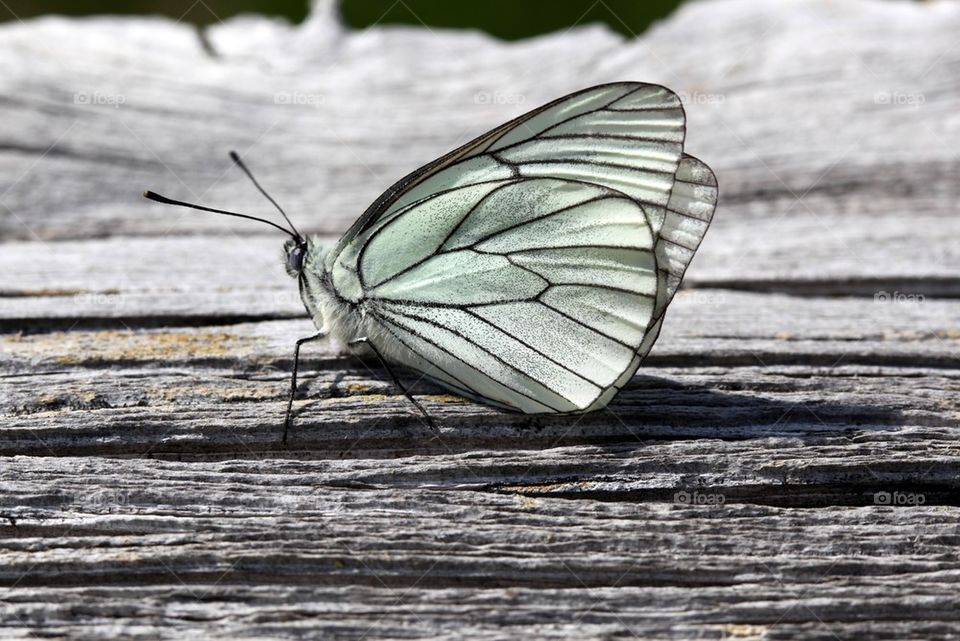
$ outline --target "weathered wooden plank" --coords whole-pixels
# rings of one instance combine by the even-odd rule
[[[960,4],[725,0],[691,4],[641,39],[626,42],[597,27],[507,45],[477,34],[380,27],[354,34],[337,25],[329,2],[300,28],[245,17],[206,31],[212,55],[189,28],[160,20],[46,20],[0,25],[0,239],[0,637],[457,638],[952,638],[956,636],[960,395],[956,151],[960,137],[954,78]],[[684,93],[690,121],[688,148],[716,168],[722,188],[721,210],[646,366],[608,411],[575,419],[533,419],[464,402],[420,381],[413,387],[437,422],[439,435],[428,430],[380,370],[321,345],[310,346],[291,447],[278,443],[293,339],[311,331],[294,288],[278,263],[280,239],[240,223],[151,206],[138,199],[144,186],[255,213],[268,210],[223,153],[237,147],[306,230],[339,233],[392,179],[506,118],[585,84],[627,78],[662,82]]]
[[[137,196],[147,186],[244,210],[267,211],[223,154],[227,147],[250,151],[260,174],[306,229],[332,232],[344,229],[385,186],[414,167],[524,109],[587,84],[627,77],[662,82],[683,93],[690,106],[689,148],[716,168],[722,187],[721,213],[705,243],[701,279],[733,280],[753,264],[752,278],[796,279],[955,278],[960,260],[953,204],[960,192],[955,178],[960,127],[950,116],[958,107],[951,72],[960,55],[952,46],[960,8],[919,3],[893,9],[876,2],[857,2],[845,9],[828,2],[793,2],[768,10],[743,0],[729,0],[722,9],[693,3],[640,40],[627,43],[601,28],[588,28],[508,45],[479,35],[380,28],[353,35],[335,22],[330,11],[319,11],[301,28],[241,20],[212,28],[208,38],[219,55],[210,58],[189,27],[162,21],[90,21],[78,40],[69,21],[52,19],[3,25],[3,81],[8,127],[0,152],[0,189],[7,212],[1,222],[4,238],[71,238],[121,234],[165,235],[226,229],[251,230],[248,225],[146,205]],[[739,65],[730,52],[745,47],[764,63]],[[555,65],[542,62],[558,49],[566,53]],[[482,61],[463,75],[461,60]],[[775,45],[776,56],[759,55]],[[29,55],[30,67],[15,63]],[[755,264],[754,253],[770,258]]]
[[[586,638],[735,639],[746,641],[808,639],[857,639],[951,638],[957,623],[948,610],[934,610],[928,605],[940,597],[947,608],[955,606],[950,585],[930,586],[899,601],[890,598],[888,586],[859,576],[835,584],[824,581],[812,588],[785,587],[772,580],[761,588],[750,587],[757,601],[744,600],[741,587],[638,587],[539,589],[452,589],[279,586],[197,584],[162,587],[22,588],[7,610],[14,623],[4,632],[30,639],[32,632],[110,640],[115,630],[132,621],[137,626],[124,629],[128,634],[157,639],[178,639],[195,634],[210,638],[429,638],[514,639],[521,637],[552,639]]]
[[[2,507],[18,524],[3,526],[1,584],[19,586],[3,607],[7,625],[62,631],[78,624],[63,607],[44,605],[52,597],[81,609],[72,615],[94,625],[104,620],[150,626],[152,615],[177,626],[227,624],[239,635],[288,632],[309,623],[308,635],[366,627],[375,639],[405,622],[423,635],[463,616],[473,616],[479,632],[522,630],[571,630],[623,631],[724,637],[723,624],[751,624],[757,638],[775,633],[819,638],[821,631],[804,629],[819,622],[831,633],[861,633],[880,624],[890,634],[921,630],[942,633],[956,624],[958,513],[938,507],[831,507],[803,510],[736,504],[692,506],[670,501],[647,503],[557,500],[466,491],[411,488],[382,469],[377,487],[356,483],[358,462],[223,462],[212,466],[170,462],[17,457],[0,472]],[[251,586],[269,578],[272,592]],[[460,464],[469,466],[475,457],[465,454]],[[84,608],[81,599],[102,596]],[[46,587],[55,575],[61,588]]]
[[[955,429],[960,422],[957,368],[927,369],[856,364],[878,358],[910,363],[923,357],[914,346],[924,343],[907,334],[900,354],[875,350],[883,341],[866,342],[862,352],[838,353],[845,340],[766,341],[700,338],[686,341],[692,352],[661,354],[626,389],[608,411],[574,419],[538,419],[497,411],[446,395],[420,380],[413,387],[440,427],[442,436],[435,440],[381,369],[321,347],[306,362],[293,451],[306,457],[377,456],[447,453],[485,446],[510,450],[588,443],[605,443],[666,438],[742,439],[786,436],[804,439],[834,438],[847,447],[852,436],[869,441],[891,437],[908,458],[919,456],[922,466],[932,463],[914,446],[917,438],[930,438],[930,457],[947,456],[945,466],[956,468]],[[2,408],[6,427],[0,435],[0,451],[9,454],[29,452],[43,456],[76,452],[136,455],[203,457],[286,455],[277,440],[287,389],[291,332],[265,332],[262,325],[168,331],[56,333],[4,340],[20,352],[7,360]],[[753,466],[763,468],[771,452],[754,442]],[[798,465],[817,459],[821,452],[800,448]],[[803,365],[761,365],[792,359]],[[862,472],[863,461],[852,457],[849,464]],[[764,348],[764,344],[779,347],[781,354]],[[941,438],[946,450],[932,447]]]
[[[384,382],[359,369],[327,373],[312,380],[303,391],[309,398],[299,403],[293,454],[311,457],[375,454],[387,456],[467,450],[473,447],[534,448],[569,443],[598,443],[657,438],[709,438],[738,439],[777,436],[861,435],[868,431],[895,431],[902,426],[926,426],[932,438],[941,433],[951,438],[960,417],[956,400],[959,377],[956,370],[891,372],[853,367],[820,372],[799,368],[676,371],[657,371],[635,380],[606,411],[577,418],[538,418],[499,412],[452,397],[421,383],[414,389],[440,429],[437,441],[406,401]],[[174,370],[132,370],[117,376],[88,377],[81,381],[72,376],[8,377],[5,428],[0,435],[0,451],[7,455],[21,453],[52,455],[75,452],[139,455],[150,453],[189,456],[258,455],[263,452],[288,453],[278,442],[285,403],[287,375],[197,370],[187,372]],[[768,454],[757,452],[760,462]]]
[[[0,323],[10,319],[193,316],[223,315],[237,317],[289,316],[303,311],[294,281],[285,274],[280,259],[281,239],[276,236],[224,237],[187,237],[156,239],[119,238],[55,243],[5,243],[0,258]],[[888,302],[913,303],[940,297],[960,297],[960,263],[939,255],[933,260],[918,260],[916,246],[903,242],[904,226],[889,227],[889,234],[854,254],[832,243],[816,244],[804,256],[777,239],[807,236],[807,231],[786,223],[758,234],[756,222],[742,222],[740,230],[721,224],[708,235],[717,240],[706,245],[693,263],[685,282],[688,287],[753,289],[818,296],[847,295],[886,298]],[[930,238],[915,237],[918,244],[949,239],[949,231],[930,226]],[[850,231],[864,224],[856,220],[842,223]]]
[[[451,396],[420,380],[413,387],[446,432],[442,443],[424,444],[411,435],[426,435],[408,403],[398,395],[381,367],[341,354],[336,346],[320,342],[304,352],[299,444],[311,456],[341,455],[345,441],[362,451],[415,452],[421,446],[440,453],[445,446],[460,451],[474,446],[539,447],[554,443],[562,434],[572,443],[670,436],[732,438],[890,428],[902,425],[953,426],[960,422],[956,400],[958,372],[957,301],[949,300],[907,304],[857,299],[815,299],[734,292],[696,290],[679,294],[661,339],[644,368],[608,412],[578,419],[548,420],[498,412]],[[277,447],[277,426],[286,396],[293,340],[311,330],[307,320],[148,330],[95,330],[0,336],[3,351],[0,411],[8,417],[1,441],[4,453],[33,452],[42,455],[64,451],[130,453],[146,451],[202,455],[270,451]]]
[[[49,428],[52,411],[19,417],[3,432],[0,449],[7,456],[21,453],[39,456],[104,455],[195,460],[234,458],[352,459],[349,469],[355,480],[375,484],[407,478],[411,484],[493,486],[536,494],[584,494],[640,500],[661,499],[671,491],[711,488],[728,494],[730,500],[788,505],[860,504],[886,485],[926,489],[930,503],[955,504],[960,483],[957,410],[934,400],[911,402],[910,397],[930,394],[930,390],[898,380],[905,387],[900,397],[866,388],[857,393],[815,378],[808,389],[788,393],[767,391],[763,395],[708,393],[691,390],[636,390],[607,413],[576,421],[544,420],[519,422],[515,415],[498,416],[466,408],[458,414],[431,397],[422,398],[440,426],[436,436],[409,414],[399,399],[377,405],[359,397],[315,404],[299,415],[289,448],[280,444],[282,403],[257,406],[242,399],[220,404],[199,401],[111,408],[70,412],[62,407],[57,430]],[[318,404],[324,412],[322,421],[312,414]],[[388,462],[392,457],[425,457]],[[266,472],[278,464],[263,463]],[[215,399],[217,390],[203,389]],[[956,378],[946,383],[955,390]],[[777,376],[772,382],[790,383]]]
[[[647,362],[654,364],[716,366],[782,364],[827,366],[845,363],[955,368],[960,362],[960,302],[953,299],[812,298],[718,290],[681,290],[671,305],[662,333]],[[243,309],[229,306],[234,299],[226,295],[219,305],[164,320],[164,316],[127,315],[123,294],[81,295],[80,304],[93,318],[65,314],[8,319],[8,329],[18,329],[27,334],[0,334],[0,348],[5,357],[0,363],[0,372],[45,371],[71,365],[100,367],[133,362],[172,366],[242,359],[253,365],[286,368],[295,340],[314,331],[312,322],[304,318],[253,323],[232,323],[229,314],[241,314]],[[263,297],[271,306],[258,310],[271,316],[304,315],[300,301],[281,298]],[[303,349],[305,358],[332,358],[341,351],[325,340]],[[174,327],[139,330],[138,325],[152,319],[174,323]],[[61,330],[42,333],[45,324]],[[61,298],[72,300],[74,295],[67,294]],[[170,312],[186,311],[176,306]],[[182,326],[193,323],[208,327]]]

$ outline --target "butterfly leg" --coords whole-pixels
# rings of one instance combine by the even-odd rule
[[[360,344],[365,344],[370,348],[387,371],[396,387],[401,390],[404,395],[419,411],[424,417],[429,428],[436,433],[437,431],[430,416],[422,405],[415,399],[401,382],[382,355],[372,342],[366,336],[349,341],[348,345],[352,346]]]
[[[298,339],[295,345],[290,391],[289,395],[284,424],[284,429],[282,443],[286,444],[290,425],[292,417],[292,405],[296,391],[300,347],[305,343],[323,338],[328,334],[324,331],[317,332],[317,334]]]

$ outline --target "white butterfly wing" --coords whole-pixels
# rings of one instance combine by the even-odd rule
[[[581,411],[603,406],[631,376],[654,341],[662,315],[691,256],[668,246],[686,247],[707,228],[684,222],[689,215],[704,223],[705,186],[694,160],[680,175],[690,177],[690,193],[673,197],[675,177],[688,158],[682,155],[684,116],[678,98],[662,86],[619,82],[589,89],[559,100],[504,125],[401,180],[372,205],[329,255],[327,265],[335,291],[345,300],[363,304],[368,338],[391,360],[420,371],[460,393],[491,403],[532,413]]]
[[[549,176],[582,180],[619,188],[644,202],[656,233],[672,186],[672,180],[680,161],[685,133],[685,115],[679,98],[670,90],[659,85],[630,82],[621,82],[592,87],[558,99],[498,127],[402,178],[375,201],[343,236],[333,254],[338,254],[377,224],[383,224],[413,203],[449,189],[479,182],[521,176],[530,177]],[[617,171],[604,171],[611,166]]]
[[[599,409],[605,406],[631,378],[652,347],[659,334],[665,312],[677,289],[711,222],[718,198],[718,188],[716,179],[711,169],[701,161],[684,153],[677,172],[675,185],[666,209],[664,223],[655,245],[659,279],[654,317],[634,359],[621,377],[595,401],[589,410]]]
[[[694,157],[684,154],[679,165],[674,186],[666,210],[664,223],[660,230],[656,246],[658,264],[665,277],[664,299],[658,304],[658,316],[662,315],[677,289],[710,224],[717,203],[718,187],[715,175],[706,164]]]
[[[583,410],[613,384],[631,362],[655,311],[657,276],[653,237],[642,209],[632,200],[602,187],[553,179],[528,179],[498,185],[472,207],[456,210],[462,218],[442,236],[431,236],[429,257],[411,263],[383,280],[364,287],[372,319],[407,348],[452,378],[457,386],[475,390],[484,397],[530,412]],[[371,271],[390,243],[408,228],[408,216],[401,216],[382,228],[360,255],[360,274]],[[479,379],[499,392],[476,388]]]

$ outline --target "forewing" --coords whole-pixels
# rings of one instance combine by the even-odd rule
[[[409,174],[393,185],[373,203],[345,234],[333,254],[339,254],[347,244],[359,239],[374,226],[388,220],[412,203],[462,185],[513,177],[552,177],[586,181],[617,189],[643,203],[654,233],[658,233],[682,151],[685,134],[685,116],[679,98],[667,88],[655,84],[622,82],[592,87],[558,99],[494,129]]]

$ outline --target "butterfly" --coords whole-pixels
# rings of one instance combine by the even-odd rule
[[[297,280],[301,297],[319,332],[297,341],[284,429],[284,443],[290,426],[300,348],[304,343],[329,336],[359,352],[376,354],[403,393],[429,419],[429,415],[395,375],[390,365],[403,366],[460,395],[500,408],[534,414],[582,413],[605,407],[632,377],[657,338],[667,309],[712,219],[718,196],[717,180],[708,165],[684,152],[685,113],[678,95],[661,85],[618,81],[588,88],[547,103],[490,131],[405,176],[377,198],[335,244],[301,234],[233,151],[232,158],[284,217],[290,229],[263,219],[187,203],[146,192],[151,200],[267,222],[291,236],[284,246],[287,273]]]

